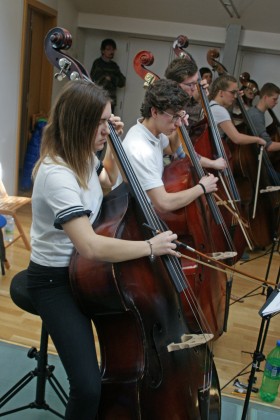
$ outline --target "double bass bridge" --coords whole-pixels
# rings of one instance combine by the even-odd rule
[[[212,334],[183,334],[181,337],[181,342],[177,343],[171,343],[167,346],[168,352],[169,352],[191,348],[199,346],[205,344],[209,341],[213,339],[214,335]]]

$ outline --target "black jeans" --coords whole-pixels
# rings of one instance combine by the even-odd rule
[[[27,282],[32,302],[42,319],[52,339],[67,374],[70,386],[69,399],[65,414],[65,419],[70,420],[94,420],[97,413],[101,390],[101,381],[95,346],[91,320],[81,312],[72,294],[69,282],[68,272],[68,268],[59,268],[43,267],[31,262],[27,270],[28,280]]]

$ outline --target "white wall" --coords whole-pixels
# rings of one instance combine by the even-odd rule
[[[206,42],[210,42],[220,44],[224,43],[226,36],[226,28],[210,27],[172,22],[164,22],[152,20],[148,20],[100,15],[80,13],[78,15],[78,26],[81,28],[89,28],[99,30],[117,32],[136,36],[144,38],[149,38],[174,39],[179,35],[183,34],[193,41]]]
[[[187,36],[191,42],[200,43],[200,44],[207,43],[223,45],[226,40],[227,28],[214,27],[210,26],[203,26],[173,22],[162,22],[153,20],[149,20],[90,14],[78,13],[78,26],[81,28],[89,28],[98,30],[118,32],[120,33],[149,38],[156,37],[163,39],[173,39],[182,34]],[[240,39],[240,46],[251,48],[259,48],[271,50],[279,53],[280,38],[280,34],[251,31],[242,29]]]

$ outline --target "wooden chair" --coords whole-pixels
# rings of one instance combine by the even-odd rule
[[[31,202],[31,198],[27,197],[13,196],[9,196],[7,193],[3,183],[0,178],[0,214],[4,215],[8,215],[13,217],[19,234],[15,236],[13,240],[5,245],[6,248],[10,246],[19,239],[22,238],[22,239],[27,250],[31,249],[29,241],[25,234],[17,214],[17,210],[27,204]]]

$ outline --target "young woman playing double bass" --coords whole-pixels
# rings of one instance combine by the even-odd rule
[[[109,151],[104,160],[104,168],[94,154],[104,148],[109,131],[108,120],[112,121],[120,133],[123,126],[119,118],[112,116],[110,98],[106,92],[89,81],[75,80],[65,85],[53,108],[43,136],[40,157],[34,169],[34,186],[32,200],[32,216],[31,239],[32,246],[31,259],[28,269],[22,275],[28,276],[28,286],[34,306],[42,318],[58,352],[70,382],[70,393],[65,415],[66,420],[87,420],[95,418],[99,403],[101,388],[101,381],[90,317],[86,316],[77,304],[70,287],[69,276],[69,264],[74,248],[85,258],[89,260],[115,262],[126,261],[152,255],[177,255],[173,241],[178,237],[169,230],[154,237],[149,241],[131,241],[102,236],[95,233],[91,225],[99,213],[103,196],[101,187],[109,187],[113,185],[117,171],[115,162]]]
[[[257,131],[254,136],[239,132],[233,123],[231,116],[228,110],[234,103],[239,93],[237,81],[232,75],[224,74],[215,79],[212,84],[209,97],[211,110],[222,137],[226,138],[229,143],[233,143],[241,148],[233,148],[236,158],[234,159],[235,171],[235,177],[239,179],[243,197],[241,200],[248,212],[246,219],[251,226],[251,233],[253,241],[255,247],[264,247],[270,244],[272,240],[275,227],[275,220],[274,210],[279,205],[272,195],[271,202],[258,194],[258,207],[255,200],[252,212],[253,200],[256,196],[258,180],[257,173],[258,167],[257,150],[251,146],[255,144],[265,147],[265,151],[273,150],[274,146],[274,142],[264,140]],[[265,189],[269,184],[271,179],[267,175],[268,173],[261,171],[261,184]],[[276,175],[274,170],[272,173],[272,176]],[[250,145],[246,149],[244,145]],[[258,214],[255,216],[256,210]]]
[[[230,114],[228,110],[234,103],[237,95],[239,91],[236,79],[232,75],[225,74],[214,80],[211,86],[209,97],[210,105],[213,116],[221,134],[221,137],[226,137],[235,144],[243,145],[256,143],[265,146],[266,142],[262,138],[245,134],[238,131],[234,125]]]

